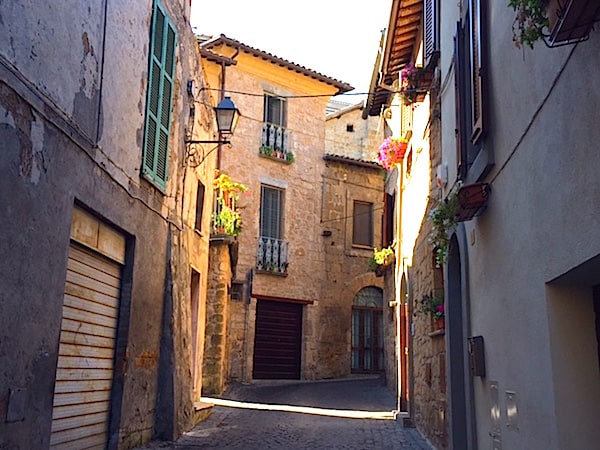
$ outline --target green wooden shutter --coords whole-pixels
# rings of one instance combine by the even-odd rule
[[[168,175],[168,145],[170,132],[174,78],[175,49],[177,44],[177,34],[174,26],[159,3],[155,1],[153,15],[149,69],[149,83],[148,87],[142,172],[160,188],[165,189]]]

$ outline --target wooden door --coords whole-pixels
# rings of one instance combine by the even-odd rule
[[[382,312],[381,308],[364,307],[354,306],[352,310],[352,373],[370,373],[383,371],[384,367],[383,344],[383,327]]]
[[[303,310],[303,304],[263,300],[258,299],[256,313],[256,322],[254,352],[253,379],[300,379],[301,371],[302,314]]]

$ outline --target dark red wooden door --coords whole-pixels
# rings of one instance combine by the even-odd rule
[[[253,379],[300,379],[302,326],[303,304],[262,300],[258,300],[256,312],[256,325],[254,351]]]

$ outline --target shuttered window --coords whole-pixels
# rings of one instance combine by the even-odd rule
[[[168,145],[170,131],[174,78],[175,51],[177,43],[177,34],[174,26],[159,3],[154,2],[150,48],[149,79],[147,97],[144,146],[143,153],[142,173],[155,184],[163,190],[166,186],[168,172]]]
[[[353,211],[353,245],[372,247],[373,245],[373,204],[365,202],[355,201]]]
[[[486,129],[485,116],[485,69],[484,65],[485,33],[485,18],[481,0],[469,0],[464,16],[457,26],[454,53],[456,106],[458,172],[459,178],[464,180],[481,152]],[[487,172],[493,162],[487,153],[485,158],[479,158],[480,162],[476,164],[477,168],[477,176],[469,175],[469,178],[477,179]]]
[[[471,0],[469,5],[470,9],[469,13],[470,25],[470,47],[471,65],[470,70],[472,97],[472,106],[471,110],[472,116],[471,139],[474,144],[478,143],[483,133],[483,80],[482,53],[483,49],[482,45],[483,41],[483,27],[482,21],[483,17],[480,0]]]
[[[197,188],[196,210],[195,221],[195,230],[201,233],[202,229],[202,223],[204,203],[205,191],[205,187],[199,180]]]
[[[424,0],[424,22],[423,31],[424,53],[424,57],[425,65],[430,67],[436,64],[439,54],[439,0]]]
[[[260,229],[262,237],[266,237],[280,239],[282,238],[283,206],[283,190],[266,186],[262,186],[261,191]]]

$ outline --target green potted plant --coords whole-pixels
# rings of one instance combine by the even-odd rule
[[[273,157],[275,152],[275,149],[271,146],[264,145],[260,147],[259,152],[259,153],[269,157]]]
[[[411,63],[408,63],[402,70],[400,74],[400,93],[405,104],[408,105],[416,102],[420,102],[424,100],[426,92],[431,86],[433,79],[433,72],[425,67],[419,67],[415,66]]]
[[[416,316],[420,314],[430,316],[435,330],[444,328],[445,310],[443,294],[426,294],[419,300],[415,300],[414,311],[414,315]]]
[[[212,215],[212,230],[218,234],[224,234],[235,237],[242,231],[242,219],[240,211],[237,205],[240,194],[247,191],[247,187],[243,184],[232,180],[230,176],[216,169],[214,182],[216,202],[215,209]]]
[[[534,43],[548,35],[546,31],[549,26],[549,22],[547,14],[548,0],[509,0],[508,6],[512,7],[516,14],[512,27],[513,33],[513,42],[518,49],[525,45],[533,49]]]
[[[221,205],[220,211],[213,213],[213,227],[217,233],[235,237],[237,237],[242,230],[242,218],[238,209],[233,209],[226,205]]]
[[[458,183],[455,189],[450,192],[447,198],[439,201],[437,205],[430,213],[429,218],[433,225],[429,239],[434,249],[436,263],[438,267],[443,265],[447,259],[449,243],[450,243],[449,232],[455,227],[458,222],[457,217],[459,210],[458,192],[462,184]]]

